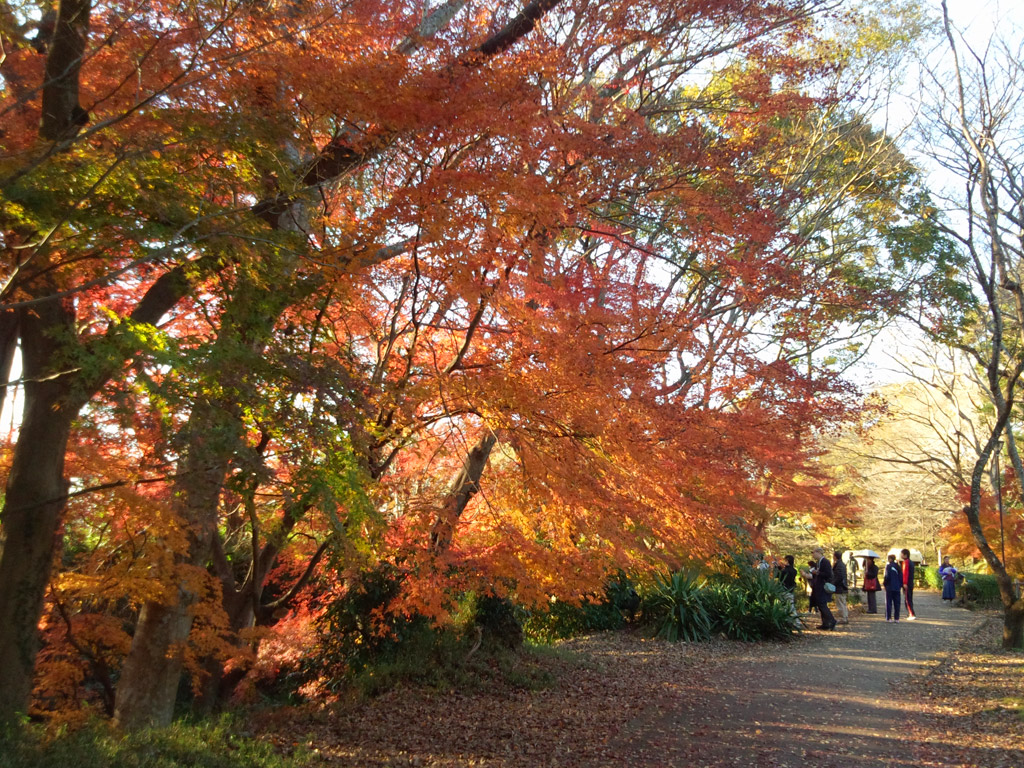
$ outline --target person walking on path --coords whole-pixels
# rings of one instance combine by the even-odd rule
[[[890,554],[885,569],[883,579],[886,595],[886,622],[899,622],[901,596],[903,584],[903,579],[900,567],[896,563],[895,555]]]
[[[913,604],[913,594],[914,586],[915,566],[910,557],[910,550],[905,548],[901,550],[902,572],[902,577],[906,608],[908,613],[907,620],[912,621],[916,620],[916,616]]]
[[[833,573],[832,583],[835,588],[834,596],[836,603],[836,612],[838,615],[838,623],[848,626],[849,620],[848,604],[847,600],[849,588],[847,581],[847,570],[845,565],[842,560],[842,552],[837,550],[834,553],[834,557],[832,565]]]
[[[949,557],[944,557],[942,564],[938,571],[943,583],[942,594],[942,599],[951,606],[956,596],[955,591],[955,583],[958,573],[957,569],[950,564]]]
[[[866,613],[871,614],[878,614],[877,608],[876,593],[881,589],[878,578],[879,571],[873,557],[867,557],[865,561],[863,589],[867,596],[867,608]]]
[[[837,623],[833,616],[828,604],[831,598],[830,592],[826,590],[825,585],[831,584],[833,576],[831,565],[824,555],[824,551],[821,547],[817,547],[811,552],[814,564],[804,575],[811,583],[811,605],[817,607],[821,616],[821,624],[816,628],[826,630],[833,630]]]

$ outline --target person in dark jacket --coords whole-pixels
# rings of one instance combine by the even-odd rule
[[[914,610],[913,601],[914,578],[915,566],[910,557],[910,553],[909,549],[903,548],[901,552],[902,580],[905,599],[905,603],[908,615],[907,619],[910,621],[916,620],[916,615]]]
[[[795,560],[793,555],[785,555],[785,565],[778,570],[777,577],[781,583],[786,592],[786,597],[790,607],[790,612],[794,617],[798,616],[795,603],[795,595],[797,572],[794,565]]]
[[[901,569],[896,563],[896,556],[890,553],[885,569],[883,579],[886,595],[886,622],[899,622],[901,596],[903,585],[903,579]]]
[[[847,599],[849,590],[847,580],[847,570],[845,565],[842,560],[842,552],[837,550],[834,553],[832,565],[833,574],[832,583],[835,588],[834,596],[836,604],[836,612],[838,616],[837,622],[845,625],[849,623],[849,617]]]
[[[816,628],[827,630],[833,630],[837,623],[831,612],[828,604],[831,598],[830,592],[825,589],[825,583],[831,584],[833,577],[832,568],[821,547],[816,547],[812,552],[812,558],[814,565],[803,575],[811,582],[811,596],[810,601],[812,606],[817,607],[821,616],[821,624]]]
[[[875,563],[873,557],[867,557],[865,561],[863,589],[867,596],[867,608],[866,613],[871,614],[878,614],[877,606],[876,594],[881,588],[878,577],[879,573],[878,567]]]

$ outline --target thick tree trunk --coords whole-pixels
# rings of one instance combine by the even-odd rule
[[[180,561],[206,571],[214,559],[221,497],[225,479],[233,461],[245,464],[245,430],[240,405],[253,395],[237,362],[223,369],[215,368],[244,348],[261,355],[283,310],[314,285],[293,283],[295,262],[288,257],[282,263],[266,262],[265,280],[243,275],[225,312],[211,358],[211,369],[205,372],[224,389],[217,399],[196,401],[190,416],[175,491],[182,525],[186,527],[190,545]],[[183,669],[181,648],[188,640],[196,596],[178,589],[171,604],[155,605],[145,614],[153,619],[139,622],[119,689],[114,719],[119,726],[129,730],[150,725],[169,725],[178,683],[170,684],[169,677],[180,678]],[[220,573],[226,601],[235,593],[232,575]],[[138,692],[151,690],[151,701],[143,701]],[[156,664],[154,658],[162,655],[166,663]],[[152,685],[147,678],[154,675]]]
[[[116,694],[114,718],[117,725],[127,729],[136,729],[150,725],[164,725],[170,723],[173,716],[177,690],[181,675],[184,648],[193,620],[186,596],[180,593],[178,599],[166,604],[151,602],[145,604],[140,614],[131,649],[122,671]]]
[[[87,39],[91,8],[91,0],[62,0],[59,5],[57,18],[53,36],[50,42],[46,65],[46,76],[42,90],[42,115],[39,134],[45,139],[56,141],[71,138],[87,120],[87,115],[79,102],[79,78]]]
[[[996,574],[1004,609],[1004,622],[1002,647],[1009,650],[1024,648],[1024,597],[1018,597],[1011,577],[1005,570]]]
[[[118,687],[115,706],[115,723],[126,730],[168,725],[172,720],[178,684],[183,670],[184,649],[192,627],[196,595],[182,588],[168,590],[170,594],[160,601],[152,601],[144,604]],[[239,438],[234,419],[209,402],[197,403],[190,417],[188,428],[188,448],[181,462],[176,496],[181,500],[181,524],[187,528],[189,551],[179,556],[178,563],[204,570],[211,556],[220,496],[229,461]]]
[[[1004,622],[1002,647],[1009,650],[1019,650],[1024,649],[1024,601],[1018,599],[1013,606],[1004,612]]]
[[[39,646],[37,626],[53,564],[59,520],[66,501],[67,483],[64,477],[65,455],[72,421],[80,405],[68,402],[71,375],[62,376],[48,367],[59,346],[52,332],[56,330],[70,331],[72,316],[70,310],[55,300],[38,307],[31,313],[26,313],[22,323],[24,387],[24,414],[7,482],[0,534],[0,705],[0,723],[13,721],[28,708],[35,659]]]

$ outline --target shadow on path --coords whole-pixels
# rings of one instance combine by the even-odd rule
[[[691,768],[740,766],[762,768],[875,768],[914,765],[907,734],[901,731],[902,714],[909,708],[892,693],[892,684],[912,673],[925,670],[938,654],[952,647],[960,636],[976,627],[984,617],[942,603],[937,593],[921,592],[914,596],[919,620],[887,623],[883,615],[851,614],[850,624],[831,632],[811,630],[795,643],[743,655],[702,682],[680,685],[685,703],[642,725],[636,723],[629,742],[636,752],[650,758],[653,764]]]

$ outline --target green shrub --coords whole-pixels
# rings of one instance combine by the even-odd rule
[[[727,638],[746,642],[766,639],[780,639],[791,636],[797,629],[796,619],[792,614],[781,583],[767,575],[757,571],[745,570],[737,577],[720,577],[708,583],[704,591],[705,606],[714,632],[724,634]]]
[[[442,689],[458,686],[465,682],[463,663],[468,658],[474,643],[472,636],[448,627],[435,627],[422,616],[405,623],[401,635],[378,647],[373,655],[366,654],[358,656],[358,665],[353,665],[339,682],[365,696],[375,696],[405,684]]]
[[[456,616],[448,623],[441,625],[422,615],[394,615],[387,610],[400,589],[400,576],[393,570],[383,568],[364,575],[360,583],[328,606],[320,622],[317,645],[306,657],[299,683],[315,680],[329,690],[353,690],[367,696],[373,696],[403,684],[447,689],[475,685],[482,678],[511,677],[505,673],[510,650],[518,649],[523,642],[522,611],[507,599],[468,593],[458,596]]]
[[[328,606],[318,628],[318,642],[304,660],[302,673],[296,682],[318,680],[329,690],[354,690],[372,696],[406,682],[426,686],[449,687],[476,640],[476,635],[469,626],[437,626],[428,618],[418,615],[395,615],[386,610],[400,590],[400,575],[385,567],[364,575],[358,584]],[[498,605],[490,605],[491,615],[484,618],[496,628],[501,622]],[[466,615],[475,617],[475,604],[466,607]]]
[[[601,631],[617,630],[625,626],[624,614],[634,614],[639,606],[639,598],[632,583],[624,573],[620,572],[617,576],[609,581],[605,588],[603,598],[585,599],[580,605],[554,600],[546,610],[531,612],[524,622],[523,629],[526,636],[536,642],[549,643],[553,641]]]
[[[964,581],[959,587],[966,602],[973,603],[980,606],[996,606],[1001,604],[1001,598],[997,581],[994,575],[988,574],[966,573],[961,572],[965,577]]]
[[[317,646],[304,661],[304,675],[310,678],[326,678],[331,689],[346,687],[351,680],[377,661],[398,655],[396,650],[403,645],[422,643],[424,634],[430,630],[423,618],[387,615],[385,609],[397,595],[400,587],[400,576],[385,567],[366,574],[345,594],[333,600],[328,606],[319,623]],[[388,616],[375,622],[373,616]]]
[[[522,612],[508,599],[487,595],[476,600],[473,623],[482,630],[482,639],[501,647],[513,649],[522,646],[524,633],[520,616]]]
[[[296,768],[310,764],[304,756],[282,756],[269,744],[243,734],[227,720],[195,724],[177,723],[167,728],[150,729],[124,734],[117,732],[102,723],[52,736],[33,728],[24,728],[0,737],[0,768],[183,768]]]
[[[644,621],[654,624],[658,636],[673,640],[682,639],[690,641],[706,639],[717,633],[731,639],[745,641],[786,638],[799,630],[782,584],[768,574],[741,566],[738,575],[717,576],[704,581],[685,571],[659,576],[644,597]]]
[[[582,604],[576,605],[562,601],[554,601],[547,610],[531,612],[523,625],[524,634],[533,641],[545,643],[600,631],[620,629],[624,626],[624,620],[618,608],[608,601],[594,602],[586,599]]]
[[[919,581],[923,581],[924,586],[936,589],[942,589],[942,579],[938,572],[938,569],[924,566],[920,566],[916,572],[920,577]]]
[[[957,589],[966,602],[988,607],[1001,605],[1001,599],[995,575],[987,574],[971,573],[966,571],[960,571],[960,575],[964,576],[964,581],[957,584]],[[919,568],[919,572],[924,572],[924,579],[927,586],[937,589],[942,589],[943,583],[937,569],[931,568]]]
[[[702,592],[702,599],[714,633],[721,633],[728,637],[734,637],[743,632],[742,628],[747,603],[740,589],[735,584],[722,580],[710,582],[705,586]]]
[[[643,599],[643,610],[645,621],[656,625],[656,636],[673,641],[682,640],[691,642],[705,640],[711,636],[712,626],[703,596],[703,581],[687,571],[677,571],[672,573],[662,573],[657,576]]]

